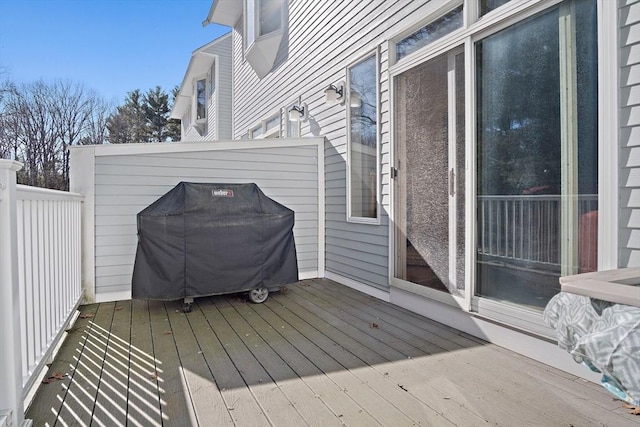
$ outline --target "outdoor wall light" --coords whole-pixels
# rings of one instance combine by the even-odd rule
[[[352,91],[351,93],[350,91],[349,102],[349,106],[353,108],[356,108],[361,107],[361,101],[360,96],[358,92]]]
[[[308,106],[304,103],[302,103],[298,106],[295,105],[290,108],[288,113],[289,115],[289,120],[292,122],[305,122],[308,118]]]
[[[344,82],[340,82],[336,85],[330,84],[326,90],[325,88],[325,103],[333,104],[344,101]]]

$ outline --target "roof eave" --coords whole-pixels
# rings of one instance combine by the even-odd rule
[[[214,0],[211,6],[206,19],[202,23],[203,26],[214,23],[232,27],[236,24],[242,15],[243,11],[243,2],[238,0]]]

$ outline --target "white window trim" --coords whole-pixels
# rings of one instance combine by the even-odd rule
[[[408,24],[408,26],[403,29],[398,33],[394,34],[388,41],[389,64],[392,65],[398,62],[403,62],[429,47],[442,39],[449,37],[462,29],[466,28],[467,16],[466,11],[468,7],[464,4],[463,11],[463,24],[461,29],[457,29],[439,39],[435,40],[431,43],[418,49],[414,52],[407,54],[403,59],[397,60],[396,44],[423,27],[437,20],[451,11],[460,6],[465,2],[461,0],[453,2],[450,0],[436,0],[429,3],[431,7],[425,15],[419,16]]]
[[[515,318],[523,309],[491,301],[475,295],[476,279],[476,174],[477,170],[476,131],[476,105],[475,42],[556,5],[563,0],[513,0],[479,19],[475,0],[464,0],[465,21],[462,28],[453,32],[407,56],[400,61],[395,61],[395,40],[399,40],[416,30],[427,21],[438,18],[432,14],[417,20],[391,37],[387,43],[390,64],[387,73],[389,85],[390,139],[390,168],[396,166],[394,132],[394,80],[399,74],[441,54],[463,45],[465,50],[465,124],[466,151],[465,202],[466,209],[465,240],[465,295],[464,299],[402,281],[395,278],[395,195],[393,179],[390,184],[389,225],[389,283],[393,286],[423,295],[428,298],[472,312],[484,306],[503,306],[505,317],[513,313]],[[618,66],[618,51],[617,2],[606,0],[597,0],[598,52],[598,170],[599,177],[598,270],[618,268],[619,249],[618,234],[618,190],[619,151],[618,96],[619,89]],[[441,0],[433,3],[444,11],[459,3],[451,2],[445,7],[446,0]],[[540,313],[532,310],[531,315],[537,319],[535,327],[545,329]],[[524,323],[521,328],[530,329]],[[494,320],[496,316],[487,313]],[[539,334],[539,329],[533,333]]]
[[[204,74],[196,77],[192,80],[192,91],[193,95],[192,110],[192,124],[201,124],[206,123],[208,119],[209,93],[209,88],[210,82],[209,73]],[[205,99],[205,117],[198,119],[197,116],[198,101],[197,96],[197,82],[205,79],[205,95],[208,99]]]
[[[380,48],[376,46],[375,50],[371,50],[360,56],[355,60],[348,64],[345,71],[346,77],[345,83],[346,127],[347,149],[346,178],[346,202],[347,222],[364,224],[381,225],[381,213],[382,206],[380,198],[381,183],[380,174],[381,168],[380,164],[381,154],[381,140],[380,133],[381,119],[380,96],[380,65],[381,61]],[[372,218],[366,217],[357,217],[352,215],[351,210],[351,151],[351,131],[350,95],[349,91],[350,85],[349,69],[372,56],[375,56],[376,62],[376,163],[376,217]]]
[[[282,132],[281,130],[282,126],[282,113],[280,109],[275,112],[267,116],[263,119],[253,125],[249,127],[248,132],[249,138],[255,140],[259,139],[282,138]],[[267,129],[267,123],[272,120],[278,117],[279,125],[271,130]],[[262,134],[256,137],[253,137],[252,132],[260,126],[262,130]]]
[[[271,36],[279,32],[283,32],[285,28],[285,20],[286,16],[285,9],[286,5],[283,3],[287,0],[279,0],[281,4],[280,10],[281,14],[281,24],[279,30],[263,35],[258,35],[259,23],[259,9],[256,4],[259,0],[244,0],[243,5],[243,19],[244,38],[243,36],[244,53],[250,49],[255,43]],[[253,34],[253,40],[249,41],[248,36],[248,31],[249,23],[247,17],[248,5],[251,1],[254,5]]]

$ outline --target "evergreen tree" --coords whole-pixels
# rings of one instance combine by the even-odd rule
[[[149,142],[162,142],[166,141],[167,135],[167,125],[170,108],[169,110],[168,94],[162,90],[160,86],[156,86],[155,89],[148,90],[144,97],[144,104],[143,106],[147,123]]]
[[[159,85],[153,89],[149,89],[144,95],[139,89],[129,92],[123,105],[117,107],[116,112],[109,119],[107,125],[109,133],[108,138],[110,143],[135,143],[158,142],[176,141],[180,139],[180,121],[168,119],[177,91],[177,87],[172,91],[170,104],[168,95]]]
[[[167,123],[167,136],[170,141],[179,141],[181,138],[181,120],[177,119],[172,119],[170,118]],[[175,86],[171,92],[171,106],[175,105],[175,102],[179,92],[179,86]]]

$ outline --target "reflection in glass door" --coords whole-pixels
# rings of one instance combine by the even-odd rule
[[[453,51],[430,60],[398,75],[394,80],[395,166],[397,170],[394,187],[395,195],[395,277],[410,282],[430,288],[459,295],[464,294],[464,56],[462,51]]]
[[[476,293],[484,298],[540,311],[560,289],[558,280],[560,276],[597,270],[598,185],[597,2],[593,0],[566,0],[547,11],[489,36],[476,45],[478,167],[477,172],[477,274]]]

